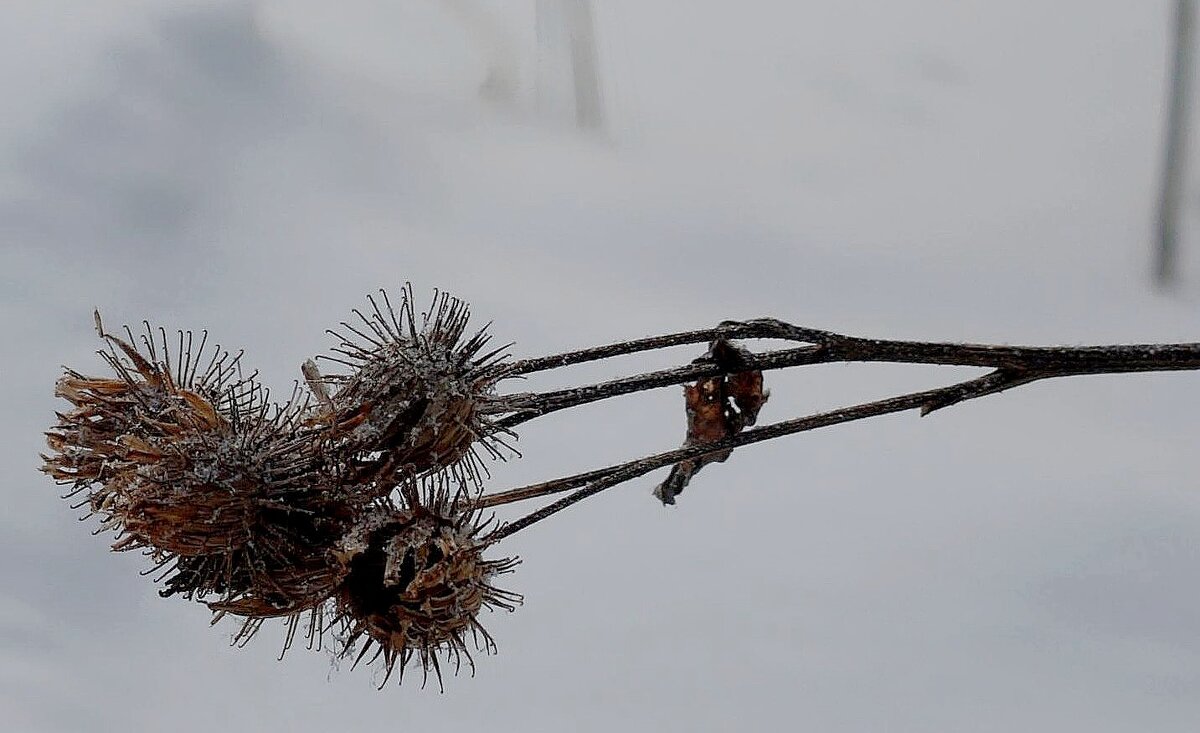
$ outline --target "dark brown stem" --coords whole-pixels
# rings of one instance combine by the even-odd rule
[[[516,376],[635,353],[683,345],[709,342],[719,338],[730,339],[778,339],[818,343],[836,335],[823,331],[794,326],[775,319],[762,318],[743,322],[727,321],[714,328],[688,331],[639,339],[513,362],[504,371],[505,376]]]
[[[823,363],[846,362],[879,362],[987,367],[1039,371],[1052,369],[1057,375],[1200,369],[1200,343],[1062,347],[1035,347],[865,339],[795,326],[768,318],[742,323],[727,322],[718,328],[649,338],[515,363],[516,374],[680,344],[707,341],[708,337],[737,338],[773,338],[805,341],[813,345],[752,355],[743,367],[747,370],[769,370]],[[496,422],[499,428],[508,429],[552,412],[622,395],[684,383],[719,375],[728,371],[712,361],[703,359],[682,366],[585,386],[538,393],[517,393],[504,396],[497,404],[507,413]]]
[[[611,466],[544,482],[482,496],[475,502],[475,506],[482,509],[563,492],[607,477],[626,464]]]
[[[1056,373],[1088,374],[1199,369],[1200,365],[1200,343],[1116,345],[1072,347],[1065,346],[1037,347],[880,340],[851,337],[839,337],[826,346],[824,361],[913,363],[1052,371]]]
[[[944,387],[904,395],[759,427],[714,442],[695,444],[649,457],[481,497],[478,507],[491,507],[578,489],[573,493],[495,531],[489,540],[494,542],[601,491],[661,467],[777,437],[894,412],[919,409],[922,414],[1042,379],[1090,374],[1200,369],[1200,343],[1059,347],[1036,347],[865,339],[795,326],[769,318],[745,322],[726,322],[714,329],[676,333],[517,362],[507,373],[515,375],[687,343],[698,343],[720,338],[770,338],[806,342],[807,346],[747,355],[736,370],[760,371],[812,364],[843,362],[880,362],[982,367],[992,368],[989,374]],[[701,358],[687,365],[571,389],[508,395],[496,401],[506,414],[496,422],[504,430],[541,415],[611,397],[717,376],[731,370],[709,358]]]

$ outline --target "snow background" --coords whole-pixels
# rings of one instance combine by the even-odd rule
[[[99,306],[110,324],[147,318],[172,328],[207,328],[282,388],[306,358],[330,345],[322,333],[377,287],[449,288],[523,356],[764,314],[865,336],[1020,343],[1194,341],[1200,320],[1194,246],[1181,290],[1168,298],[1149,290],[1149,239],[1159,159],[1170,3],[1101,1],[712,2],[605,0],[596,16],[611,126],[604,141],[534,113],[532,2],[480,2],[468,25],[434,1],[43,0],[0,8],[0,326],[5,334],[0,377],[8,388],[0,449],[0,718],[8,731],[309,731],[394,726],[426,730],[721,730],[795,726],[828,731],[1192,730],[1200,716],[1200,516],[1193,469],[1195,374],[1090,377],[1036,385],[920,418],[905,413],[748,448],[702,474],[670,511],[648,496],[656,476],[615,489],[504,542],[525,561],[506,585],[527,595],[523,609],[486,620],[501,649],[440,693],[408,685],[376,692],[371,670],[332,671],[329,657],[299,648],[277,663],[281,627],[269,627],[245,650],[227,648],[231,624],[210,628],[203,606],[158,598],[139,556],[110,554],[34,469],[57,404],[51,388],[62,364],[99,372],[90,309]],[[670,389],[556,415],[522,430],[523,458],[495,468],[495,490],[677,446],[684,433],[680,394]],[[873,365],[821,367],[770,376],[765,422],[955,379],[963,370]],[[690,349],[531,380],[530,388],[606,378],[692,358]],[[507,105],[479,99],[478,86],[496,64],[514,70],[518,95]],[[1200,209],[1193,194],[1186,214],[1193,229]]]

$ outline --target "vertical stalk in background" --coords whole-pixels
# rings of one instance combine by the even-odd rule
[[[572,64],[575,98],[576,125],[581,129],[598,130],[604,128],[604,114],[599,75],[599,67],[593,17],[590,0],[570,0],[567,6],[567,16],[571,38]]]
[[[537,39],[538,43],[537,76],[538,105],[546,115],[570,121],[580,130],[597,131],[604,129],[605,118],[593,13],[591,0],[536,0]]]
[[[1162,288],[1170,287],[1177,278],[1177,256],[1180,208],[1184,175],[1193,60],[1194,12],[1193,0],[1177,0],[1174,22],[1174,45],[1169,85],[1163,171],[1157,223],[1154,277],[1156,285]]]

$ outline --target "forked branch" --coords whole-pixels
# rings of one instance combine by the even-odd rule
[[[683,344],[730,339],[777,339],[803,342],[804,346],[747,354],[735,365],[721,362],[710,355],[681,366],[569,389],[508,395],[504,401],[508,412],[496,422],[506,429],[556,411],[612,397],[739,372],[763,371],[815,364],[857,362],[879,362],[980,367],[992,369],[988,374],[943,387],[896,396],[746,430],[717,441],[696,444],[608,467],[483,496],[477,506],[490,507],[576,490],[567,496],[497,530],[490,538],[496,542],[589,496],[662,467],[778,437],[890,413],[918,409],[923,416],[935,410],[1039,380],[1078,375],[1200,369],[1200,343],[1038,347],[867,339],[795,326],[771,318],[742,322],[726,322],[714,329],[690,331],[514,362],[510,374],[523,374]]]
[[[714,329],[678,333],[515,362],[505,374],[514,376],[639,352],[719,339],[747,338],[792,340],[810,344],[802,347],[753,354],[744,369],[766,371],[805,365],[854,362],[879,362],[965,366],[1015,370],[1037,374],[1037,379],[1053,376],[1200,369],[1200,343],[1062,347],[1039,347],[866,339],[795,326],[772,319],[759,319],[741,323],[729,321]],[[505,396],[504,411],[510,413],[496,422],[508,429],[549,413],[608,398],[730,373],[728,367],[702,357],[689,364],[591,385],[538,393],[519,393]]]

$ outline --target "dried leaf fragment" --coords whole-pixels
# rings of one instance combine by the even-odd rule
[[[735,434],[756,422],[758,414],[769,395],[763,388],[763,378],[761,370],[737,371],[745,366],[750,355],[745,348],[722,339],[713,342],[704,359],[715,362],[731,372],[720,376],[706,378],[684,388],[687,423],[687,435],[684,443],[685,447],[719,441]],[[710,463],[725,461],[731,453],[729,449],[682,461],[673,466],[666,480],[655,489],[654,495],[666,505],[675,503],[675,496],[679,495],[699,470]]]

